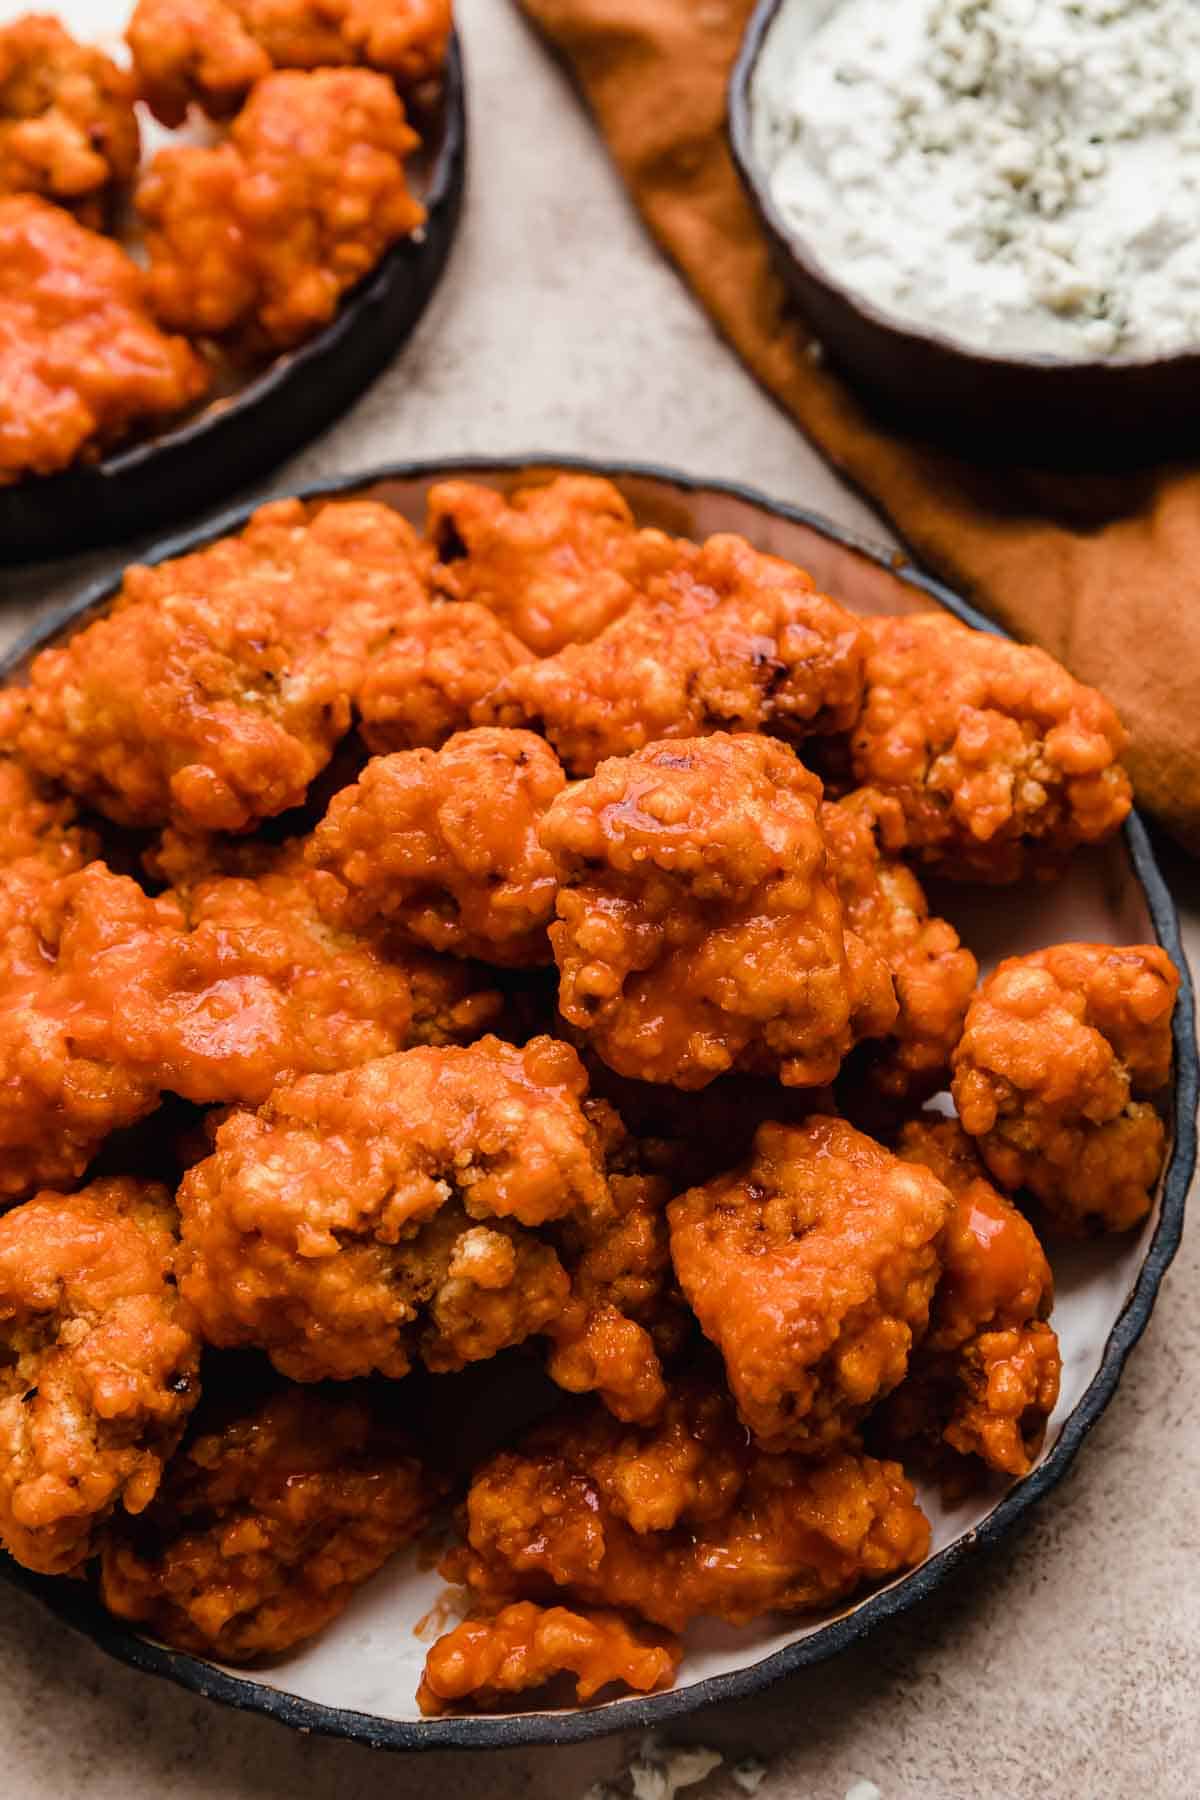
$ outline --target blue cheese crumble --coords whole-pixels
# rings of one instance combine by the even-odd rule
[[[778,212],[834,279],[893,317],[980,350],[1095,360],[1146,357],[1200,344],[1200,0],[812,0],[791,0],[782,9],[760,58],[753,100],[756,147]]]

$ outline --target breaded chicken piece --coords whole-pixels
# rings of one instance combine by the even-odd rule
[[[423,747],[438,748],[454,733],[470,725],[475,710],[509,672],[532,659],[525,648],[488,610],[472,602],[415,608],[405,615],[370,662],[358,698],[363,739],[372,752],[385,753]]]
[[[0,699],[0,736],[16,743],[34,768],[71,789],[118,823],[151,827],[171,820],[192,831],[239,831],[299,803],[351,723],[352,701],[371,650],[387,640],[399,618],[425,604],[420,547],[411,526],[385,505],[349,502],[313,509],[290,499],[262,507],[240,534],[150,568],[130,567],[111,613],[34,660],[27,689],[8,690]]]
[[[165,335],[150,314],[144,273],[116,243],[86,228],[61,208],[30,194],[0,197],[0,311],[4,324],[0,340],[0,487],[33,475],[54,475],[80,458],[93,461],[137,426],[153,426],[188,407],[205,393],[211,379],[207,367],[183,337]]]
[[[629,609],[652,576],[665,573],[694,554],[694,546],[655,530],[638,530],[627,502],[610,481],[589,475],[560,475],[544,485],[517,489],[507,498],[490,488],[460,479],[437,483],[429,491],[427,533],[440,554],[433,581],[451,600],[483,604],[538,657],[550,657],[570,644],[588,642]]]
[[[580,1107],[587,1080],[572,1050],[552,1039],[535,1039],[522,1050],[488,1037],[466,1049],[414,1049],[341,1074],[279,1083],[259,1113],[236,1112],[218,1131],[214,1155],[188,1172],[179,1195],[184,1234],[181,1285],[210,1343],[263,1348],[283,1374],[306,1381],[371,1373],[401,1377],[418,1356],[434,1370],[456,1369],[544,1330],[566,1305],[570,1281],[554,1248],[536,1229],[571,1215],[606,1219],[613,1211],[597,1138]]]
[[[1053,1303],[1053,1276],[1034,1229],[1017,1209],[988,1182],[973,1145],[956,1120],[924,1115],[904,1126],[897,1151],[902,1159],[929,1167],[953,1196],[940,1251],[944,1268],[933,1301],[928,1333],[913,1359],[909,1374],[885,1404],[879,1419],[888,1440],[902,1445],[914,1439],[980,1458],[987,1467],[1018,1477],[1027,1473],[1041,1446],[1047,1421],[1057,1401],[1061,1369],[1057,1335],[1047,1322]]]
[[[1118,761],[1127,737],[1113,708],[1099,692],[1078,682],[1045,651],[967,627],[941,612],[864,620],[869,640],[866,701],[850,742],[853,780],[876,795],[882,841],[889,852],[907,851],[950,876],[997,882],[1015,881],[1032,868],[1053,866],[1078,845],[1100,842],[1118,828],[1131,808],[1131,783]]]
[[[1151,1101],[1168,1083],[1172,1056],[1171,1018],[1179,985],[1178,973],[1161,947],[1068,943],[1004,961],[983,983],[971,1005],[954,1061],[952,1089],[958,1113],[993,1178],[1009,1192],[1025,1187],[1039,1199],[1058,1226],[1068,1231],[1129,1229],[1146,1215],[1165,1154],[1165,1128]]]
[[[939,1242],[951,1197],[930,1171],[910,1166],[839,1118],[817,1117],[800,1127],[763,1125],[747,1165],[677,1198],[669,1207],[671,1253],[681,1288],[706,1334],[721,1352],[740,1418],[762,1449],[820,1456],[850,1439],[866,1412],[901,1381],[928,1324],[930,1302],[941,1271]]]
[[[855,1079],[864,1081],[875,1104],[920,1103],[948,1084],[950,1059],[959,1038],[978,975],[978,962],[947,921],[930,916],[927,900],[917,878],[902,862],[878,850],[870,812],[852,800],[823,804],[820,815],[846,923],[886,964],[892,976],[899,1013],[888,1037],[861,1049]]]
[[[341,295],[373,269],[388,248],[421,225],[426,213],[408,187],[404,164],[419,142],[389,77],[360,68],[273,73],[257,83],[225,140],[214,147],[181,146],[159,152],[136,192],[150,261],[147,283],[151,304],[162,323],[194,335],[223,338],[254,352],[298,344],[334,317]]]
[[[424,1527],[443,1487],[366,1394],[354,1391],[332,1394],[290,1388],[228,1418],[199,1418],[190,1439],[172,1461],[154,1503],[137,1521],[116,1523],[104,1540],[100,1590],[107,1609],[178,1648],[240,1664],[281,1653],[317,1633],[343,1611],[357,1588]]]
[[[150,898],[136,883],[96,862],[61,878],[30,858],[0,871],[0,972],[0,1196],[23,1193],[36,1184],[79,1177],[107,1135],[146,1116],[166,1090],[199,1103],[261,1103],[279,1075],[336,1070],[417,1043],[443,1043],[477,1036],[500,1010],[500,998],[470,966],[404,948],[386,952],[376,939],[338,929],[323,918],[317,901],[324,878],[285,851],[263,854],[254,878],[213,876],[186,891]]]
[[[146,1073],[158,1087],[202,1104],[231,1103],[259,1105],[280,1076],[333,1072],[418,1044],[442,1044],[478,1037],[499,1011],[500,998],[472,968],[332,924],[321,902],[329,879],[306,867],[298,847],[272,852],[264,846],[243,875],[214,875],[170,894],[180,914],[176,929],[155,928],[106,941],[103,956],[80,957],[76,978],[86,987],[92,970],[118,999],[111,1031],[122,1064]]]
[[[94,835],[76,826],[76,807],[69,797],[55,793],[17,758],[0,755],[0,881],[6,868],[31,857],[52,875],[70,873],[92,858],[97,847]]]
[[[663,1421],[651,1429],[622,1426],[597,1406],[537,1427],[516,1451],[500,1451],[476,1473],[467,1500],[466,1549],[449,1553],[441,1568],[448,1579],[466,1582],[481,1609],[498,1609],[516,1599],[621,1608],[675,1632],[701,1614],[743,1624],[769,1611],[804,1612],[848,1597],[865,1585],[920,1562],[929,1547],[929,1526],[899,1465],[842,1451],[819,1463],[767,1454],[748,1443],[725,1394],[688,1381],[673,1392]]]
[[[552,1344],[546,1368],[554,1382],[571,1393],[596,1392],[618,1419],[645,1423],[659,1416],[667,1395],[660,1358],[675,1355],[687,1335],[687,1314],[672,1269],[665,1209],[673,1187],[665,1178],[643,1167],[638,1146],[607,1102],[588,1099],[583,1107],[601,1142],[612,1201],[611,1213],[585,1215],[564,1222],[557,1233],[560,1251],[571,1275],[571,1295],[560,1316],[547,1329]]]
[[[820,785],[786,746],[759,736],[717,734],[708,738],[666,742],[602,764],[592,779],[567,789],[542,821],[542,841],[555,858],[561,885],[551,939],[560,974],[560,1010],[603,1060],[623,1076],[699,1089],[730,1069],[777,1074],[786,1085],[816,1086],[832,1079],[855,1038],[886,1033],[894,1023],[896,1005],[888,972],[859,939],[846,936],[819,820]]]
[[[362,63],[389,73],[405,91],[436,79],[444,63],[452,24],[451,0],[137,0],[126,34],[144,97],[164,125],[181,124],[191,103],[215,118],[229,118],[240,108],[254,85],[276,69],[315,69]]]
[[[159,1091],[153,1079],[126,1064],[112,1034],[115,990],[107,986],[103,958],[110,939],[133,934],[144,943],[149,930],[170,930],[174,911],[149,900],[134,882],[112,875],[103,863],[92,863],[75,873],[66,872],[76,855],[68,840],[60,843],[60,859],[27,857],[0,868],[0,1202],[27,1194],[37,1187],[77,1180],[110,1132],[135,1124],[158,1105]],[[92,970],[94,981],[86,986],[77,978],[81,970]]]
[[[682,1656],[682,1644],[666,1633],[631,1621],[614,1612],[597,1609],[584,1612],[558,1606],[546,1608],[518,1601],[492,1617],[468,1619],[437,1640],[428,1654],[417,1697],[422,1714],[433,1717],[459,1706],[492,1711],[507,1697],[542,1687],[566,1671],[575,1676],[576,1700],[583,1705],[603,1689],[617,1683],[641,1693],[670,1685]]]
[[[115,189],[133,178],[139,155],[139,131],[133,104],[136,92],[133,77],[96,48],[78,43],[51,14],[27,14],[0,27],[0,194],[36,193],[72,209],[84,224],[99,229],[104,223]]]
[[[154,1184],[123,1178],[99,1181],[70,1196],[48,1191],[0,1217],[0,1541],[17,1562],[45,1574],[70,1574],[93,1553],[95,1529],[117,1508],[136,1515],[148,1505],[198,1394],[198,1344],[178,1303],[172,1276],[176,1223],[170,1195]]]
[[[526,724],[545,732],[570,774],[586,776],[606,757],[625,756],[662,739],[689,739],[712,732],[765,730],[790,739],[852,728],[861,704],[865,642],[861,622],[814,588],[810,576],[787,562],[761,554],[740,537],[721,534],[675,562],[670,571],[649,581],[645,595],[593,639],[514,670],[476,710],[476,723]]]
[[[482,728],[455,735],[438,751],[419,749],[372,760],[356,783],[339,791],[308,844],[308,862],[335,875],[348,892],[344,916],[354,926],[382,923],[415,944],[517,968],[552,960],[546,929],[553,915],[557,886],[553,860],[538,840],[538,825],[566,782],[559,763],[544,741],[527,732]]]

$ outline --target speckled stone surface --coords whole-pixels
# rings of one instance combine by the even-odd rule
[[[1020,1532],[917,1612],[877,1632],[865,1645],[758,1698],[682,1721],[671,1737],[769,1759],[760,1800],[838,1800],[864,1778],[890,1800],[1190,1800],[1200,1791],[1200,1424],[1194,1399],[1200,1348],[1200,1234],[1192,1228],[1118,1394],[1067,1480]],[[503,0],[459,0],[471,81],[473,162],[466,219],[443,286],[404,355],[338,427],[264,486],[264,492],[386,460],[477,452],[559,451],[658,460],[702,474],[740,479],[881,536],[869,510],[834,479],[720,343],[644,237],[568,87]],[[576,1800],[630,1754],[620,1739],[558,1750],[403,1758],[295,1736],[268,1722],[217,1708],[109,1663],[7,1588],[0,1592],[0,1797],[19,1800],[424,1800]],[[0,576],[0,643],[84,579],[130,558],[126,550]],[[1200,956],[1200,872],[1181,858],[1168,859],[1195,962]],[[724,1771],[693,1792],[699,1800],[732,1800],[738,1791]]]

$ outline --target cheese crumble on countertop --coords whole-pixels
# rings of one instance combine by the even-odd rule
[[[833,278],[893,317],[982,350],[1090,359],[1149,356],[1200,345],[1200,6],[1196,0],[840,0],[794,0],[782,10],[760,58],[754,96],[756,145],[778,210]]]

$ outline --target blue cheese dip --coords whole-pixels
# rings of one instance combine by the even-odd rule
[[[1200,343],[1200,0],[791,0],[785,0],[760,56],[753,95],[754,144],[778,213],[832,279],[900,322],[941,333],[973,350],[1085,360],[1119,360],[1169,354]]]

